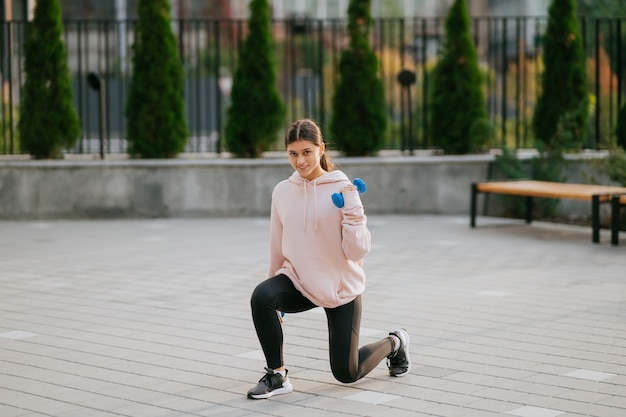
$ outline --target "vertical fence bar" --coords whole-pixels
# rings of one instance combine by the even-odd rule
[[[13,45],[9,44],[6,50],[7,55],[6,66],[7,71],[9,92],[8,93],[8,121],[9,143],[9,153],[14,153],[17,151],[15,146],[14,111],[14,98],[13,93],[14,89],[13,80]],[[11,43],[13,33],[22,33],[24,32],[18,29],[20,24],[14,25],[7,24],[8,31],[7,36],[7,43]],[[3,107],[4,105],[4,97],[2,97]],[[13,28],[12,26],[17,26],[17,28]],[[4,88],[4,83],[1,87]],[[19,60],[18,63],[22,61],[23,60]],[[3,115],[3,121],[4,119],[4,113]],[[18,85],[20,85],[18,80]]]
[[[1,93],[0,98],[0,130],[1,136],[0,149],[1,153],[6,153],[7,143],[8,142],[10,148],[13,136],[8,128],[7,121],[11,112],[11,108],[6,105],[4,98],[5,78],[6,68],[8,61],[8,56],[11,54],[8,39],[9,37],[8,32],[9,22],[6,20],[4,7],[0,7],[0,89]],[[7,85],[11,88],[10,78]]]
[[[296,63],[295,61],[297,48],[296,43],[296,37],[294,27],[296,23],[295,18],[290,21],[286,31],[286,43],[289,47],[285,57],[286,71],[288,82],[287,88],[288,94],[285,96],[289,98],[290,117],[289,115],[287,120],[295,120],[297,112],[296,103],[296,69],[295,71]]]
[[[6,72],[5,66],[6,62],[5,54],[9,54],[8,42],[6,42],[7,36],[6,32],[8,24],[5,14],[4,2],[0,9],[0,136],[0,154],[5,153],[7,138],[11,141],[12,136],[6,133],[7,121],[6,105],[4,99],[4,90],[5,84],[4,75]]]
[[[193,147],[195,139],[193,128],[193,109],[189,109],[188,103],[192,102],[193,98],[194,90],[193,86],[194,80],[193,68],[189,68],[187,56],[187,50],[186,46],[188,43],[187,34],[185,31],[186,23],[183,18],[184,10],[178,10],[171,23],[171,29],[174,34],[176,46],[176,50],[181,67],[184,74],[183,91],[183,99],[186,105],[184,113],[185,121],[188,131],[188,137],[187,142],[184,147],[184,151],[190,151]]]
[[[588,40],[588,22],[586,16],[581,16],[580,21],[583,50],[583,56],[586,58],[588,55],[589,49]],[[591,129],[592,128],[588,127],[587,138],[587,147],[592,139],[591,137]],[[587,67],[585,63],[585,73],[587,73]],[[593,54],[593,45],[590,50]]]
[[[188,103],[192,101],[193,94],[193,69],[189,69],[186,47],[188,43],[187,34],[185,31],[186,23],[183,19],[184,10],[178,10],[178,12],[172,20],[171,29],[175,36],[176,50],[181,67],[184,74],[183,93],[184,101],[186,105],[184,115],[185,119],[185,123],[188,129],[188,139],[183,151],[189,151],[193,146],[195,139],[193,130],[192,111],[190,111]]]
[[[482,60],[485,64],[487,68],[485,75],[484,87],[486,103],[485,102],[487,115],[491,123],[493,124],[493,120],[491,112],[491,81],[492,75],[490,71],[490,60],[491,42],[492,44],[491,36],[491,32],[490,19],[487,17],[480,17],[483,27],[484,44]]]
[[[411,134],[407,125],[406,120],[407,111],[406,113],[405,108],[409,99],[406,94],[406,89],[401,87],[400,90],[400,121],[401,141],[400,150],[403,152],[409,148],[407,136]],[[403,34],[404,34],[404,20],[400,18],[398,20],[399,23],[397,32],[400,58],[400,65],[401,69],[405,69],[405,64],[406,46]],[[392,87],[397,83],[393,83]]]
[[[519,148],[520,144],[521,114],[521,100],[522,68],[523,64],[522,57],[522,52],[521,48],[523,44],[521,26],[521,21],[518,16],[515,21],[516,25],[515,31],[516,33],[515,41],[516,63],[516,74],[515,97],[515,109],[516,113],[515,130],[515,147]]]
[[[10,55],[13,62],[9,61],[8,71],[12,86],[9,92],[9,101],[11,109],[19,107],[19,103],[21,102],[21,94],[20,89],[24,81],[24,72],[23,63],[25,60],[23,48],[18,47],[14,53]],[[27,29],[28,21],[26,15],[23,21],[19,22],[11,35],[16,37],[16,44],[11,46],[13,48],[17,45],[23,45],[26,41]],[[17,124],[19,117],[18,113],[17,118],[12,110],[11,127],[13,132],[13,126]],[[17,72],[15,75],[12,66],[17,65]],[[22,152],[19,147],[14,149],[15,152]],[[15,77],[17,80],[17,85],[13,85]],[[12,144],[14,144],[16,140],[13,140]],[[11,137],[15,139],[15,135]]]
[[[95,52],[93,49],[92,51],[95,55],[95,70],[101,73],[106,64],[106,52],[104,48],[104,45],[106,37],[106,22],[102,20],[97,20],[97,42],[95,46]],[[99,116],[98,121],[98,138],[100,138],[100,132],[103,132],[103,124]],[[99,151],[100,141],[97,141],[98,144],[94,151]],[[100,115],[100,105],[96,106],[98,110],[98,114]]]
[[[615,32],[614,41],[610,43],[613,47],[613,51],[615,59],[611,63],[611,74],[615,76],[616,81],[611,89],[612,95],[612,102],[614,110],[612,116],[614,119],[614,124],[611,125],[611,133],[614,134],[612,143],[619,143],[619,139],[617,136],[617,129],[621,122],[624,123],[624,120],[620,120],[620,113],[624,104],[622,99],[623,79],[623,69],[622,60],[624,56],[621,48],[626,47],[623,42],[622,21],[620,17],[613,20]],[[626,126],[621,126],[622,130]]]
[[[82,136],[79,144],[78,153],[84,153],[85,147],[89,148],[89,141],[91,137],[91,120],[89,116],[90,101],[86,96],[89,90],[83,88],[82,78],[90,71],[84,69],[83,45],[84,39],[83,29],[86,22],[82,21],[77,21],[76,29],[77,43],[77,57],[78,75],[81,80],[78,84],[78,96],[81,103],[79,113],[83,122],[83,127]]]
[[[428,44],[426,18],[421,18],[416,23],[416,27],[419,27],[421,32],[416,34],[416,38],[421,39],[421,51],[416,51],[416,60],[419,60],[419,64],[421,71],[421,88],[422,92],[421,99],[421,103],[416,108],[417,112],[419,107],[422,128],[420,130],[421,134],[419,138],[420,146],[423,150],[427,147],[428,113],[427,114],[428,90],[428,74],[426,66],[427,58],[427,50]]]
[[[6,56],[5,65],[8,82],[8,103],[5,104],[4,97],[4,93],[5,79],[0,87],[2,90],[2,97],[1,101],[3,107],[2,118],[7,130],[3,129],[3,137],[5,132],[8,132],[8,154],[18,153],[20,150],[16,143],[16,133],[14,128],[16,116],[14,110],[14,97],[13,93],[14,89],[13,58],[14,54],[12,40],[15,33],[16,38],[22,32],[19,28],[19,24],[10,22],[5,25],[7,32],[7,37],[5,40],[7,46],[6,50]],[[18,85],[21,85],[18,78]],[[18,63],[23,61],[19,59]],[[6,148],[6,139],[5,142],[5,150]],[[3,75],[4,77],[4,68]]]
[[[388,53],[381,64],[381,74],[385,91],[387,100],[385,105],[387,114],[390,116],[391,123],[388,122],[387,131],[390,136],[390,144],[395,143],[394,132],[396,129],[396,109],[393,97],[395,95],[393,78],[392,73],[394,68]],[[391,44],[388,50],[395,50],[395,45],[392,44],[393,40],[394,29],[393,19],[386,19],[379,22],[379,41],[381,45]]]
[[[325,95],[324,68],[324,28],[323,21],[319,20],[317,23],[317,60],[318,66],[317,71],[319,83],[319,117],[320,125],[324,126],[326,122],[325,101],[326,96]]]
[[[126,92],[125,87],[127,79],[129,58],[127,45],[128,35],[128,22],[124,19],[116,19],[114,28],[115,38],[115,56],[118,57],[112,76],[118,81],[115,90],[112,85],[108,87],[111,93],[108,98],[111,108],[111,114],[114,108],[120,109],[116,121],[116,129],[113,128],[113,123],[109,124],[108,135],[108,143],[111,153],[120,153],[124,151],[125,135],[125,98]],[[113,116],[109,115],[107,120],[113,120]]]
[[[586,16],[580,16],[580,24],[582,41],[583,49],[583,56],[586,57],[588,56],[588,47],[589,49],[588,40],[588,24]],[[588,126],[587,138],[587,142],[586,146],[590,146],[589,145],[593,139],[591,137],[591,130]],[[585,63],[585,73],[587,68]],[[594,114],[594,117],[597,117],[597,114]],[[592,51],[593,53],[593,46]]]
[[[609,84],[608,88],[609,100],[608,107],[609,105],[609,121],[608,125],[610,130],[614,130],[616,119],[614,97],[613,70],[609,62],[609,78],[608,82]],[[609,36],[609,39],[614,39],[614,20],[607,20]],[[612,42],[606,47],[613,49],[615,44]],[[609,51],[605,51],[610,55],[614,50]],[[600,67],[601,62],[597,62],[596,65]]]
[[[114,70],[114,75],[117,80],[117,101],[114,103],[111,96],[109,98],[112,107],[124,109],[124,100],[125,66],[128,58],[125,40],[127,39],[126,34],[126,21],[124,12],[124,20],[117,16],[116,17],[114,29],[115,33],[115,45],[116,55],[119,59]],[[121,138],[123,138],[122,127],[125,117],[118,117],[118,130],[115,142],[116,148],[112,146],[113,139],[112,134],[112,128],[108,129],[109,140],[108,141],[111,153],[116,152],[122,152],[121,147]],[[112,87],[110,92],[114,93]]]
[[[132,56],[126,55],[123,64],[123,73],[120,78],[124,80],[120,84],[120,89],[119,108],[124,109],[129,86],[132,72]],[[128,143],[127,140],[127,122],[126,117],[120,117],[120,131],[118,132],[119,138],[119,152],[126,152]],[[123,40],[127,42],[125,49],[126,51],[131,50],[130,46],[131,39],[133,38],[134,30],[136,26],[135,21],[131,21],[127,19],[124,22],[123,32],[125,30],[125,36]]]
[[[494,125],[494,135],[497,135],[498,130],[495,128],[497,123],[497,115],[496,98],[495,100],[497,89],[497,74],[491,70],[487,84],[487,95],[488,99],[487,106],[487,111]],[[495,68],[496,59],[497,55],[495,45],[497,45],[497,32],[495,29],[496,20],[492,18],[486,18],[488,43],[487,50],[487,64],[490,69]]]
[[[284,32],[283,51],[282,68],[283,78],[282,76],[283,88],[283,97],[289,98],[291,93],[291,88],[292,82],[290,60],[291,52],[292,48],[291,29],[292,22],[288,20],[284,24]],[[290,100],[285,103],[286,114],[287,120],[291,120],[293,112],[292,103]]]
[[[595,63],[596,61],[595,69],[595,95],[596,99],[595,112],[594,136],[593,140],[595,149],[599,149],[599,143],[601,111],[602,108],[601,103],[600,76],[600,49],[601,45],[600,40],[600,19],[596,19],[595,24]]]
[[[528,70],[527,59],[528,53],[527,49],[528,35],[528,18],[524,18],[523,22],[522,33],[523,44],[522,53],[522,65],[520,69],[522,84],[522,97],[520,105],[522,108],[522,125],[523,131],[522,142],[522,146],[526,146],[528,142],[528,116],[526,113],[526,103],[528,100]]]
[[[105,100],[104,105],[106,109],[104,113],[104,118],[103,123],[105,123],[106,142],[107,152],[110,153],[111,149],[110,143],[111,141],[110,129],[111,131],[110,116],[111,111],[110,106],[110,80],[113,73],[112,63],[111,44],[110,38],[115,32],[111,29],[114,28],[115,22],[107,21],[106,24],[105,51],[105,64],[106,68],[103,77],[106,81],[104,83],[105,91],[103,92]]]
[[[619,17],[616,21],[616,60],[617,88],[617,110],[618,116],[622,106],[622,89],[623,83],[622,79],[624,75],[622,72],[622,46],[626,47],[626,45],[622,45],[622,21]],[[619,116],[618,118],[618,124],[619,122]]]
[[[535,89],[535,95],[534,99],[536,103],[540,96],[542,88],[541,75],[539,71],[540,57],[540,53],[535,53],[534,56],[535,80],[534,80],[536,88]],[[535,35],[534,40],[534,47],[535,51],[539,51],[543,48],[543,44],[541,41],[539,36]],[[535,18],[534,21],[535,25],[534,32],[535,34],[540,33],[540,22],[539,18]],[[530,117],[534,117],[534,115]]]
[[[304,116],[310,118],[317,119],[316,114],[316,105],[315,107],[316,96],[314,88],[315,72],[315,61],[316,57],[314,53],[315,36],[314,25],[311,19],[306,19],[305,24],[305,32],[303,36],[304,40],[305,60],[303,63],[303,75],[302,73],[303,88]]]
[[[205,46],[201,39],[200,20],[193,19],[189,22],[189,26],[192,31],[191,39],[193,39],[192,52],[190,53],[191,61],[195,68],[196,78],[196,86],[194,89],[195,127],[196,133],[195,152],[203,152],[203,147],[204,135],[202,119],[202,115],[204,107],[204,102],[202,98],[203,89],[202,88],[203,84],[210,85],[209,80],[210,73],[206,70],[203,56],[207,55]],[[210,102],[210,93],[204,98]],[[208,79],[204,80],[205,76]]]
[[[502,37],[501,74],[501,89],[502,93],[501,100],[501,133],[502,137],[501,140],[503,146],[507,146],[506,140],[507,136],[507,128],[506,124],[507,120],[507,69],[508,65],[507,48],[508,39],[507,28],[507,19],[503,17],[502,26]]]
[[[195,124],[194,101],[197,88],[196,87],[197,67],[193,66],[192,58],[193,34],[187,33],[187,28],[190,23],[184,19],[184,11],[180,9],[175,21],[172,25],[172,29],[175,33],[175,36],[178,41],[178,52],[180,64],[185,75],[183,80],[185,81],[183,90],[184,100],[186,104],[184,114],[189,136],[186,144],[184,150],[188,152],[192,152],[197,141],[197,137],[195,129]]]
[[[214,150],[219,156],[221,153],[221,148],[223,132],[223,105],[224,107],[223,96],[227,93],[221,89],[219,84],[222,74],[220,74],[221,62],[221,53],[222,46],[220,26],[220,22],[216,20],[214,21],[208,22],[209,26],[207,30],[207,38],[210,31],[210,24],[213,23],[213,33],[215,57],[213,71],[215,79],[216,103],[217,110],[216,117],[216,126],[217,136]]]

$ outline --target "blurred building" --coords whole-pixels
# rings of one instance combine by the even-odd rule
[[[138,0],[60,0],[64,19],[83,19],[96,20],[136,18]],[[170,0],[172,7],[172,16],[176,18],[193,19],[226,18],[244,19],[248,17],[250,0]],[[331,18],[345,18],[350,0],[269,0],[274,18],[283,19],[296,16],[316,19]],[[424,17],[445,16],[453,0],[372,0],[372,17]],[[550,0],[468,0],[471,16],[546,16]],[[32,17],[32,11],[37,0],[4,0],[3,20],[22,19],[27,14]]]

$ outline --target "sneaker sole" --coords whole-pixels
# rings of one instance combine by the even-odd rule
[[[288,385],[284,384],[282,388],[279,388],[267,393],[259,394],[249,394],[246,396],[250,399],[267,399],[271,397],[276,395],[285,394],[289,393],[293,391],[293,387],[289,382]]]
[[[390,376],[395,377],[402,377],[408,374],[409,373],[411,368],[409,364],[409,366],[408,368],[405,372],[401,373],[390,373]]]
[[[411,366],[410,354],[409,350],[410,344],[410,338],[409,334],[406,330],[402,329],[406,340],[405,353],[409,362],[407,369],[407,370],[401,373],[391,373],[391,370],[390,372],[390,376],[395,377],[401,377],[406,375],[410,372]]]

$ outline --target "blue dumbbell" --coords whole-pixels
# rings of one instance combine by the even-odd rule
[[[336,193],[332,194],[332,200],[336,207],[341,208],[344,206],[344,199],[341,193]],[[364,181],[359,178],[354,178],[353,183],[357,189],[358,192],[362,194],[366,192],[366,186],[364,182]]]

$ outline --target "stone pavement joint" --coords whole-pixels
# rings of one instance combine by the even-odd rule
[[[626,245],[611,247],[607,230],[602,230],[602,242],[596,246],[589,241],[590,228],[536,222],[529,226],[518,220],[479,218],[479,226],[471,230],[467,216],[369,216],[374,248],[364,261],[368,278],[361,329],[361,344],[373,341],[402,325],[411,333],[412,373],[402,378],[390,378],[383,362],[366,378],[349,385],[335,381],[329,369],[326,322],[322,309],[285,316],[285,360],[295,392],[260,401],[247,400],[245,393],[261,378],[265,365],[250,317],[249,297],[253,287],[267,275],[269,220],[261,218],[0,222],[0,417],[60,417],[297,416],[393,416],[532,417],[573,416],[626,417]]]

